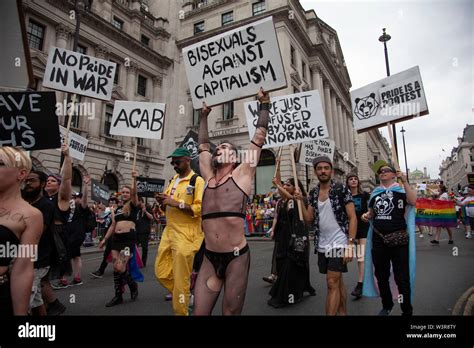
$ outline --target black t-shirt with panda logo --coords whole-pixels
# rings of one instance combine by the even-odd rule
[[[404,230],[407,228],[405,217],[405,209],[407,205],[406,194],[387,190],[382,192],[371,199],[369,205],[374,211],[373,226],[382,234],[386,234],[397,231]]]

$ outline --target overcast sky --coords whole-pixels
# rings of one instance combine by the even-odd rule
[[[402,125],[406,131],[405,136],[408,166],[410,170],[427,168],[431,178],[438,178],[440,163],[457,143],[457,137],[461,136],[466,123],[474,124],[474,94],[473,81],[474,51],[473,0],[428,0],[394,1],[382,0],[370,1],[350,0],[346,1],[332,0],[299,0],[305,9],[314,9],[317,15],[337,32],[351,80],[353,90],[386,77],[385,62],[383,44],[377,40],[385,26],[392,39],[387,43],[391,75],[417,65],[419,66],[429,109],[429,115],[397,124],[398,145],[401,167],[404,171],[403,145],[400,130]],[[388,138],[387,132],[383,128],[382,133]]]

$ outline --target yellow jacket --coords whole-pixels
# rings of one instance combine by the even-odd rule
[[[191,170],[190,174],[179,181],[172,198],[177,202],[184,201],[185,204],[189,205],[195,216],[191,216],[181,210],[181,209],[169,206],[166,207],[166,223],[169,227],[186,224],[201,224],[201,217],[202,199],[205,183],[201,176],[197,177],[194,190],[190,187],[190,181],[195,172]],[[170,196],[175,183],[179,176],[177,173],[171,181],[164,193]]]

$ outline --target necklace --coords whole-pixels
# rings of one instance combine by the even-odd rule
[[[227,172],[218,180],[217,179],[215,176],[214,178],[216,182],[216,186],[218,186],[223,179],[224,178],[230,173],[234,170],[233,169],[232,167],[231,170]]]

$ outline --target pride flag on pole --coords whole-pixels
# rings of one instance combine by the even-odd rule
[[[438,227],[457,227],[457,222],[456,211],[454,202],[450,201],[440,200],[433,200],[421,198],[422,199],[417,199],[416,206],[416,224],[427,226]]]

